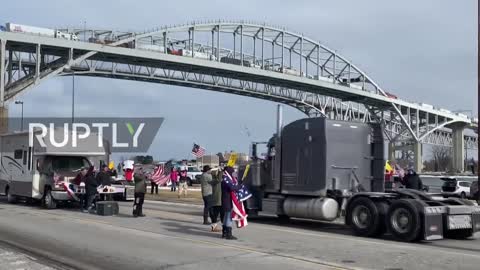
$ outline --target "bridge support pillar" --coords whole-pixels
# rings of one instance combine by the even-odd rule
[[[6,106],[4,101],[5,87],[6,82],[5,80],[6,70],[5,66],[6,58],[6,40],[0,40],[0,134],[2,134],[8,132],[8,110]],[[9,59],[10,63],[9,62],[9,66],[11,62],[11,59]],[[8,78],[11,79],[11,77]]]
[[[412,146],[413,146],[414,163],[413,165],[416,172],[419,173],[421,172],[423,168],[422,153],[422,144],[419,142],[414,142]]]
[[[464,125],[454,125],[456,126],[452,126],[452,143],[453,149],[452,164],[452,168],[454,172],[463,172],[464,170],[465,145],[464,144]]]
[[[6,41],[4,40],[0,40],[0,107],[3,107],[4,105],[5,84],[5,77],[6,71],[5,67],[6,57]]]

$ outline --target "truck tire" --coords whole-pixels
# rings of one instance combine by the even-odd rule
[[[346,217],[348,223],[356,235],[367,237],[377,236],[383,232],[382,227],[384,227],[381,221],[381,216],[378,208],[376,204],[370,199],[366,197],[361,197],[353,200],[349,205]]]
[[[6,190],[7,202],[11,204],[15,204],[17,202],[17,198],[14,194],[13,196],[9,191],[9,188],[7,186]]]
[[[49,209],[54,209],[57,207],[57,203],[53,197],[51,193],[51,189],[49,188],[45,188],[45,193],[42,199],[42,204],[44,208]]]
[[[421,221],[420,212],[417,207],[415,203],[411,200],[402,200],[393,201],[388,211],[387,220],[388,229],[395,239],[408,242],[417,241],[421,238]]]
[[[465,192],[461,192],[460,197],[462,199],[467,199],[466,193]]]
[[[193,183],[191,178],[188,178],[187,181],[187,185],[191,187],[192,185],[193,187]]]

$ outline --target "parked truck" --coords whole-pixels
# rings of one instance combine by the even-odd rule
[[[24,25],[12,23],[6,23],[6,28],[5,26],[6,31],[13,32],[32,34],[33,34],[52,37],[54,38],[58,38],[70,40],[79,40],[78,37],[75,33],[71,33],[63,32],[58,30],[46,28]]]
[[[250,216],[264,213],[284,218],[297,218],[326,221],[342,221],[358,235],[368,237],[378,236],[388,232],[401,241],[434,240],[446,237],[467,238],[480,230],[480,208],[469,201],[454,198],[436,199],[421,191],[402,189],[386,191],[384,183],[384,144],[383,129],[381,125],[356,123],[328,120],[324,118],[309,118],[299,120],[277,129],[277,133],[267,142],[267,159],[260,159],[256,156],[255,145],[253,145],[251,169],[245,182],[250,188],[253,195],[245,204]]]

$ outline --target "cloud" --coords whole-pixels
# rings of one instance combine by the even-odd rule
[[[360,67],[384,88],[407,100],[427,103],[452,109],[475,109],[477,104],[475,96],[476,86],[476,7],[473,1],[426,0],[384,1],[380,0],[308,1],[256,1],[252,0],[236,1],[158,1],[154,0],[134,1],[125,0],[109,1],[70,1],[50,0],[46,1],[22,1],[1,3],[0,18],[7,21],[50,27],[59,26],[70,26],[83,27],[83,21],[88,27],[141,31],[165,25],[179,24],[195,20],[218,19],[243,19],[263,22],[288,28],[320,41],[344,56]],[[247,151],[250,140],[267,140],[275,130],[275,104],[267,101],[194,89],[130,81],[83,77],[76,79],[76,113],[80,116],[162,116],[166,119],[151,150],[157,158],[187,157],[193,142],[205,145],[208,151],[215,152],[232,149]],[[68,117],[71,113],[71,77],[51,79],[20,97],[25,100],[25,115],[43,115]],[[285,112],[286,123],[304,116],[298,111],[288,108]],[[10,115],[19,115],[19,106],[10,105]],[[246,125],[253,135],[249,139],[244,130]]]

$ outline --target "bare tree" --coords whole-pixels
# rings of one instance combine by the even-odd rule
[[[437,171],[447,171],[451,165],[452,155],[450,147],[442,146],[434,146],[432,149],[432,153],[434,161],[434,170]]]

